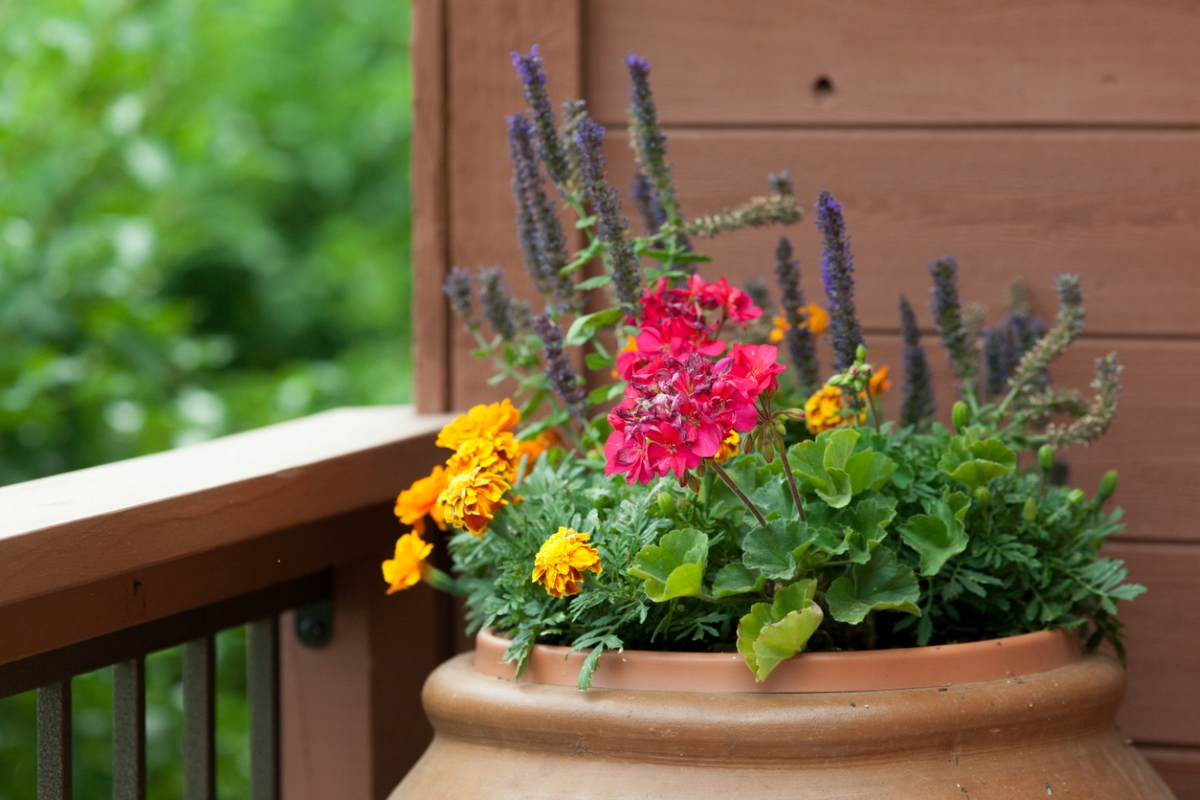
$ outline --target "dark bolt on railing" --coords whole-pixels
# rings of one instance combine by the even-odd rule
[[[215,699],[215,632],[245,624],[249,723],[251,800],[278,800],[280,795],[279,700],[279,612],[298,607],[320,607],[327,620],[331,619],[331,574],[322,573],[200,608],[0,666],[0,698],[37,688],[38,800],[70,800],[72,796],[71,749],[71,677],[112,664],[113,674],[113,716],[112,739],[114,800],[146,800],[145,655],[183,643],[184,747],[184,800],[216,800]],[[326,622],[325,642],[332,625]]]

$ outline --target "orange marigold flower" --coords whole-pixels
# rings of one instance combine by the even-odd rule
[[[580,533],[570,528],[560,527],[558,531],[546,540],[535,557],[535,564],[531,581],[541,583],[550,595],[558,598],[579,593],[584,571],[600,574],[602,570],[598,550],[586,543],[590,538],[590,533]]]
[[[402,535],[396,542],[394,558],[383,562],[382,569],[384,579],[390,585],[387,593],[391,594],[414,586],[422,579],[426,569],[425,561],[432,550],[432,544],[426,543],[416,531]]]
[[[535,439],[526,441],[518,441],[517,444],[521,455],[527,456],[530,464],[534,461],[544,452],[559,445],[560,441],[558,435],[552,430],[547,430],[537,436]]]
[[[877,395],[887,391],[891,388],[892,383],[888,378],[888,366],[884,365],[877,368],[869,381],[869,390],[872,395]]]
[[[442,530],[447,529],[438,503],[439,495],[444,491],[448,484],[450,476],[441,466],[435,466],[428,477],[417,480],[406,490],[401,492],[397,498],[394,511],[401,523],[412,526],[414,532],[421,533],[425,532],[425,519],[427,515],[432,517],[436,525]]]
[[[468,531],[475,536],[481,536],[501,505],[507,505],[508,501],[503,498],[504,493],[511,488],[511,484],[500,475],[473,468],[452,478],[438,500],[443,509],[445,521],[457,528]]]
[[[820,336],[827,328],[829,321],[829,315],[823,308],[815,304],[808,304],[804,310],[808,320],[802,324],[806,326],[813,337]],[[776,316],[773,322],[774,326],[769,335],[770,342],[775,343],[782,341],[790,327],[785,316]]]
[[[445,426],[439,434],[436,442],[437,446],[457,450],[466,441],[479,438],[494,438],[500,433],[510,431],[520,420],[520,413],[507,398],[500,402],[487,405],[477,405]]]
[[[740,436],[737,431],[731,431],[730,435],[723,441],[721,447],[713,459],[719,463],[723,463],[738,453],[739,449]]]
[[[448,459],[447,470],[450,477],[476,469],[500,475],[510,482],[514,479],[521,452],[520,445],[511,433],[503,432],[491,437],[470,439],[461,444],[454,455]]]
[[[844,395],[839,387],[825,385],[808,399],[805,406],[805,421],[809,431],[815,434],[835,428],[846,423],[850,419],[841,414],[844,408]],[[865,411],[859,414],[859,423],[865,422]]]

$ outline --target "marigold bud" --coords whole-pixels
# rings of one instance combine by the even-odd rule
[[[952,421],[957,433],[961,434],[970,422],[971,417],[970,410],[966,403],[962,401],[956,401],[952,408]]]
[[[676,512],[677,508],[675,499],[670,493],[662,492],[657,495],[656,500],[658,507],[663,514],[667,516],[673,516]]]
[[[867,350],[863,344],[858,344],[856,351],[856,356],[857,360],[861,361],[865,361],[867,357]]]
[[[1052,469],[1055,461],[1056,449],[1053,445],[1046,444],[1039,448],[1037,455],[1043,473],[1047,473]]]
[[[1101,504],[1111,497],[1117,488],[1119,483],[1119,478],[1117,470],[1110,470],[1102,477],[1097,494],[1097,503]]]
[[[1077,504],[1083,500],[1085,496],[1083,489],[1075,488],[1068,492],[1067,497],[1068,500],[1072,505]]]
[[[1029,498],[1024,505],[1022,514],[1023,518],[1026,522],[1032,522],[1036,519],[1038,510],[1036,501],[1032,498]]]

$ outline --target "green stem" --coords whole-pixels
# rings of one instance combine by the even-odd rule
[[[723,480],[754,516],[763,528],[767,528],[768,524],[765,518],[759,510],[750,500],[716,461],[711,461],[711,466],[718,476]]]
[[[806,517],[801,498],[786,452],[786,447],[781,447],[779,453],[792,496],[798,512],[801,521],[806,523]]]

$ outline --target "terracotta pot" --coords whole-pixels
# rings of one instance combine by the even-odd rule
[[[727,690],[726,678],[744,684],[730,664],[749,670],[723,654],[608,653],[596,674],[611,686],[654,685],[657,689],[595,688],[583,693],[572,687],[579,664],[562,667],[564,648],[536,647],[529,673],[551,683],[568,678],[571,686],[509,681],[496,662],[506,643],[481,635],[477,652],[461,655],[440,666],[426,682],[422,701],[437,733],[430,747],[393,794],[390,800],[476,798],[833,798],[1027,798],[1051,796],[1166,800],[1174,795],[1115,727],[1115,716],[1125,689],[1125,672],[1113,658],[1095,653],[1082,657],[1063,633],[1046,633],[966,645],[866,653],[806,654],[783,664],[779,685],[764,689],[776,675],[752,691]],[[817,691],[838,680],[850,689]]]

